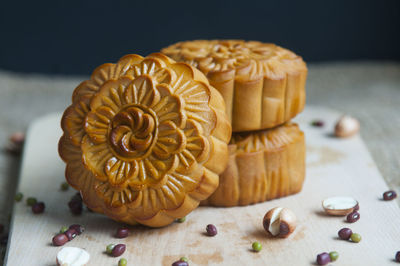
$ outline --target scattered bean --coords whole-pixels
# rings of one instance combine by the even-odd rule
[[[354,208],[353,210],[355,211],[359,211],[360,208],[358,203]]]
[[[37,204],[37,199],[33,197],[28,197],[26,201],[26,202],[28,206],[33,206],[36,202]]]
[[[69,188],[69,184],[65,182],[63,182],[62,184],[61,182],[60,189],[63,191],[67,191]]]
[[[331,260],[330,255],[328,253],[324,252],[325,253],[318,254],[317,259],[317,261],[316,261],[318,265],[325,265],[332,261]]]
[[[324,126],[324,122],[321,120],[316,120],[312,121],[311,125],[317,127],[323,127]]]
[[[208,236],[213,236],[217,235],[217,228],[212,224],[208,224],[206,228],[206,229]]]
[[[185,222],[186,218],[187,217],[183,217],[178,219],[177,220],[178,223],[182,223]]]
[[[343,240],[349,240],[351,236],[352,232],[352,230],[348,228],[342,228],[338,233],[339,238]]]
[[[257,252],[261,251],[262,247],[261,243],[257,242],[253,242],[252,247],[252,249],[256,252]]]
[[[118,244],[117,245],[116,244],[112,250],[111,256],[116,257],[120,256],[124,253],[126,249],[126,245],[124,244]]]
[[[111,244],[107,245],[106,249],[106,253],[111,254],[113,249],[115,246],[115,244]]]
[[[16,193],[15,197],[15,201],[20,202],[23,198],[23,194],[21,192],[17,192],[19,193]]]
[[[188,262],[180,260],[176,261],[171,265],[174,266],[188,266]]]
[[[69,229],[74,229],[77,233],[78,235],[82,234],[85,230],[86,229],[82,226],[78,224],[73,224],[69,226]]]
[[[118,228],[115,236],[118,238],[126,238],[129,234],[129,229],[124,227],[120,227],[122,228]]]
[[[19,132],[15,132],[17,133],[14,133],[10,136],[9,141],[6,147],[6,150],[11,153],[16,154],[20,154],[22,150],[25,137],[24,133]]]
[[[337,260],[339,256],[338,252],[334,251],[333,251],[329,253],[330,259],[332,262]]]
[[[353,242],[357,243],[361,241],[361,239],[362,239],[360,234],[356,233],[353,233],[350,238],[352,242]]]
[[[78,235],[76,231],[74,230],[76,229],[68,229],[64,234],[66,235],[69,241],[70,241],[76,237]]]
[[[118,266],[127,266],[127,260],[125,258],[121,258],[118,263]]]
[[[24,143],[25,139],[25,134],[21,132],[16,132],[14,133],[10,136],[9,141],[13,143],[14,144],[18,145],[22,145]]]
[[[60,233],[65,233],[68,229],[68,227],[64,226],[62,226],[60,230]]]
[[[32,212],[35,214],[39,214],[43,213],[45,209],[45,205],[44,202],[36,202],[32,207]]]
[[[395,256],[395,260],[398,262],[400,262],[400,251],[398,251]]]
[[[83,207],[82,200],[76,199],[78,198],[74,196],[68,203],[69,208],[72,214],[76,215],[80,215],[82,213]]]
[[[385,191],[387,192],[383,193],[383,199],[386,201],[392,200],[396,198],[397,197],[397,193],[395,191],[391,190],[389,191]]]
[[[67,236],[63,233],[61,233],[57,234],[57,235],[53,237],[52,242],[54,246],[61,246],[68,242],[69,241]]]
[[[188,262],[189,261],[187,257],[182,257],[181,256],[180,261]]]
[[[353,223],[359,220],[360,218],[360,214],[356,211],[351,212],[350,214],[348,214],[346,218],[347,222],[352,223]]]

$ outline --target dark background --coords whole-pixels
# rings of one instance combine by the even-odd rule
[[[391,60],[400,61],[400,0],[361,0],[334,1],[330,0],[304,1],[188,1],[130,1],[126,0],[110,1],[100,0],[96,1],[74,0],[68,1],[44,0],[40,1],[3,1],[0,6],[0,69],[22,72],[34,72],[58,74],[89,74],[96,66],[106,62],[115,62],[123,55],[129,53],[148,54],[180,40],[226,38],[250,39],[276,43],[290,49],[303,56],[307,62],[334,60]]]

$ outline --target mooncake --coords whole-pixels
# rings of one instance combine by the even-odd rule
[[[234,133],[229,146],[229,160],[227,168],[220,176],[220,184],[216,191],[206,200],[202,202],[202,205],[224,206],[242,206],[266,201],[297,193],[301,190],[305,176],[305,143],[304,134],[295,123],[289,122],[275,128],[261,131],[245,133]]]
[[[209,83],[206,77],[200,71],[185,63],[178,63],[162,54],[152,54],[144,58],[138,55],[128,55],[123,57],[115,64],[105,64],[95,69],[90,79],[81,83],[73,92],[72,103],[64,112],[61,123],[64,134],[59,141],[59,154],[66,163],[66,178],[69,184],[80,191],[84,202],[93,210],[104,214],[115,220],[131,224],[138,223],[153,227],[160,227],[170,224],[176,219],[185,216],[198,206],[200,202],[212,194],[218,186],[220,173],[225,169],[228,159],[228,143],[231,136],[231,127],[225,111],[224,99]]]
[[[226,111],[231,122],[233,132],[237,132],[266,129],[285,123],[302,111],[305,104],[305,87],[307,72],[307,67],[301,57],[290,51],[274,44],[254,41],[232,40],[198,40],[194,41],[180,42],[163,49],[162,52],[177,61],[186,62],[197,68],[206,75],[211,85],[215,87],[222,95],[226,104]]]

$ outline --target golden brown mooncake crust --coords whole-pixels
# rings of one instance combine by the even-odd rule
[[[216,191],[206,200],[202,202],[202,205],[224,206],[242,206],[266,201],[297,193],[301,190],[305,176],[305,141],[303,132],[300,130],[297,124],[289,122],[281,126],[267,130],[249,133],[239,133],[233,134],[229,149],[230,153],[228,165],[226,169],[220,176],[220,184]]]
[[[206,199],[218,186],[218,174],[224,170],[228,159],[228,144],[231,134],[231,128],[225,112],[224,99],[208,82],[205,76],[198,70],[185,63],[177,63],[163,54],[152,54],[144,58],[137,55],[128,55],[123,57],[115,64],[104,64],[96,69],[89,80],[82,82],[74,91],[71,104],[64,112],[61,123],[64,134],[59,141],[59,154],[66,163],[66,178],[69,184],[80,191],[84,202],[94,211],[103,213],[115,220],[131,224],[139,223],[154,227],[166,226],[178,218],[183,217],[197,207],[200,201]]]
[[[290,120],[303,110],[305,103],[305,88],[307,69],[305,62],[295,53],[271,43],[263,43],[255,41],[231,40],[197,40],[195,41],[180,42],[163,49],[162,52],[177,61],[187,62],[206,74],[209,81],[222,95],[225,101],[227,114],[232,124],[232,131],[236,132],[265,129],[274,127]]]

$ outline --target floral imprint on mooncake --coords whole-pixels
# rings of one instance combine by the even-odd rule
[[[218,173],[208,161],[218,159],[209,152],[215,149],[215,143],[228,143],[230,131],[229,124],[221,111],[225,106],[211,106],[212,98],[222,97],[202,79],[196,81],[196,75],[203,75],[186,64],[177,63],[160,54],[154,54],[144,58],[134,55],[125,56],[115,65],[104,65],[108,70],[97,69],[94,74],[102,72],[101,79],[93,75],[91,80],[97,80],[97,87],[84,85],[91,82],[84,82],[74,91],[73,104],[65,111],[62,121],[64,133],[72,146],[79,147],[82,155],[82,164],[73,166],[89,169],[93,181],[93,189],[98,197],[104,202],[103,212],[115,219],[129,223],[139,222],[152,226],[160,226],[165,225],[196,207],[198,202],[213,192],[218,184]],[[60,153],[66,162],[68,169],[70,163],[64,154],[67,149],[60,146]],[[74,171],[69,171],[66,176],[68,181],[80,178],[73,175]],[[217,121],[224,121],[228,126],[217,128]],[[227,147],[221,149],[218,153],[222,156],[227,153]],[[214,135],[227,135],[223,138],[219,139]],[[85,200],[85,192],[79,188]],[[226,164],[226,160],[222,158],[221,163]],[[103,73],[114,73],[110,76]],[[228,131],[221,134],[221,130]]]
[[[271,43],[265,43],[254,41],[232,40],[213,40],[209,41],[197,40],[199,41],[182,42],[172,45],[162,50],[164,53],[178,61],[182,61],[187,62],[196,67],[206,74],[218,71],[223,71],[236,70],[236,75],[248,75],[250,80],[262,76],[282,76],[289,66],[293,69],[293,62],[298,61],[299,68],[303,67],[302,59],[292,52],[288,50]]]
[[[233,40],[195,40],[176,43],[160,50],[165,54],[180,62],[186,62],[197,68],[206,75],[211,85],[221,93],[225,101],[227,115],[231,123],[233,132],[245,132],[273,128],[290,120],[303,110],[306,97],[305,88],[307,73],[307,67],[302,58],[291,51],[271,43],[264,43],[255,41]]]

